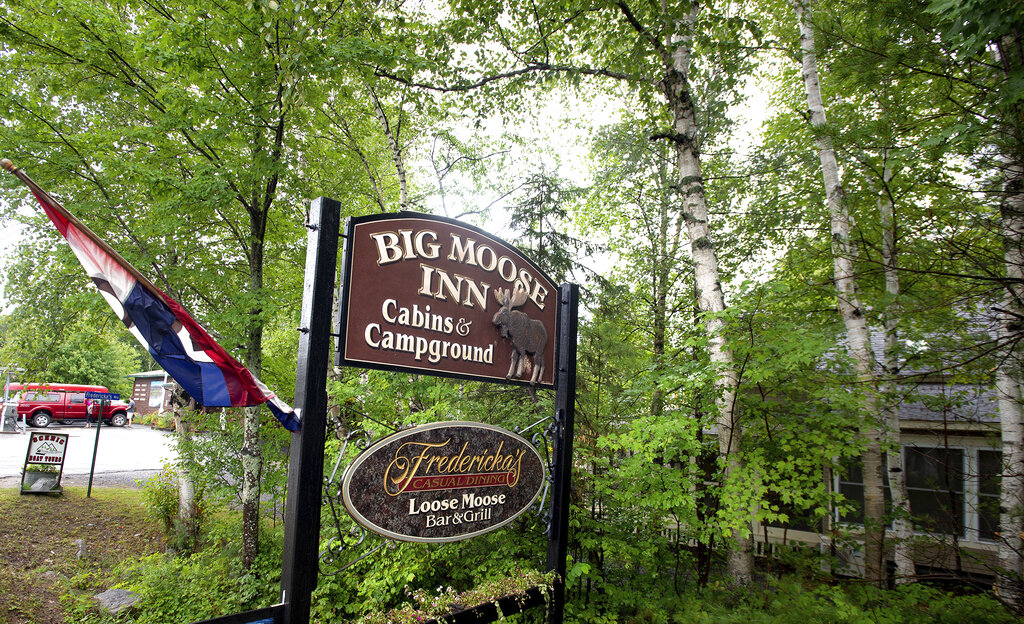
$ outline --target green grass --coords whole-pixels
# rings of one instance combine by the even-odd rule
[[[164,549],[164,537],[143,508],[143,493],[137,490],[106,488],[93,488],[91,497],[87,498],[85,488],[66,487],[63,495],[21,495],[16,488],[0,490],[0,620],[12,624],[55,624],[67,621],[61,597],[87,597],[109,588],[116,581],[114,570],[125,561],[133,561]],[[79,558],[78,540],[85,541],[85,557]]]

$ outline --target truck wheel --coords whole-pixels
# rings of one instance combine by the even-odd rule
[[[127,418],[126,413],[118,412],[113,414],[109,420],[109,425],[117,427],[123,427],[127,422]]]
[[[32,422],[33,426],[41,428],[45,428],[50,424],[51,420],[50,414],[46,412],[38,412],[32,416]]]

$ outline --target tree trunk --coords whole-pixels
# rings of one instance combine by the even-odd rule
[[[259,436],[260,406],[244,407],[243,440],[241,452],[241,461],[243,470],[241,503],[242,507],[242,564],[245,569],[249,569],[255,561],[258,551],[260,506],[260,477],[262,465],[262,457]]]
[[[699,8],[695,2],[687,19],[678,28],[670,43],[671,61],[663,86],[674,120],[673,124],[678,187],[681,196],[683,217],[687,227],[694,267],[697,299],[709,343],[709,356],[716,373],[716,399],[719,452],[724,464],[724,479],[727,484],[744,468],[740,448],[742,433],[740,420],[734,410],[738,379],[733,355],[726,345],[722,315],[726,306],[719,275],[719,267],[710,227],[697,141],[698,125],[689,85],[689,75],[693,28]],[[735,527],[731,532],[728,560],[728,571],[734,582],[740,585],[749,585],[753,575],[753,550],[749,521],[745,531]]]
[[[1019,614],[1024,612],[1024,472],[1024,392],[1022,388],[1024,364],[1024,351],[1020,343],[1024,333],[1024,109],[1024,105],[1007,93],[1002,112],[1002,144],[998,146],[1002,155],[1003,198],[1000,207],[1004,258],[1007,281],[999,321],[998,335],[1002,346],[995,373],[998,407],[1001,425],[1003,471],[1001,476],[999,550],[1000,569],[996,579],[995,588],[1001,600]],[[998,63],[1004,75],[1006,90],[1013,91],[1009,86],[1024,68],[1024,34],[1012,28],[1008,33],[993,42]]]
[[[996,389],[1001,427],[1003,468],[1001,481],[999,551],[1000,568],[996,583],[996,590],[1001,600],[1018,612],[1024,610],[1022,547],[1022,534],[1024,530],[1024,415],[1022,411],[1022,369],[1024,361],[1019,343],[1024,323],[1024,163],[1014,162],[1005,168],[1004,197],[1001,208],[1005,260],[1008,282],[999,324],[999,339],[1004,346],[996,368]]]
[[[180,464],[178,474],[178,491],[179,495],[178,518],[181,528],[185,533],[181,536],[184,542],[191,545],[194,549],[198,544],[199,521],[195,497],[195,486],[191,471],[191,455],[192,451],[190,414],[195,411],[195,401],[190,397],[179,386],[173,391],[170,402],[174,421],[175,431],[180,448],[188,449],[189,457]]]
[[[399,135],[401,126],[401,111],[399,111],[399,119],[397,124],[394,128],[389,120],[381,102],[372,87],[368,87],[368,91],[371,97],[375,114],[388,141],[392,154],[392,159],[395,166],[399,185],[400,197],[400,207],[402,211],[410,209],[407,177]]]
[[[656,224],[652,224],[656,229],[652,228],[652,249],[651,257],[654,264],[651,277],[652,293],[651,317],[652,323],[652,354],[654,359],[655,371],[659,381],[652,394],[650,414],[657,419],[664,414],[665,401],[664,392],[660,384],[660,378],[665,372],[668,319],[669,260],[667,252],[669,229],[669,207],[665,201],[660,201]]]
[[[846,329],[848,350],[853,360],[858,387],[864,398],[864,411],[861,429],[866,445],[862,458],[864,490],[865,575],[871,581],[882,585],[885,579],[884,552],[885,507],[882,468],[881,433],[882,428],[877,408],[877,388],[873,369],[874,359],[866,320],[858,297],[854,263],[857,253],[856,246],[851,236],[853,221],[846,205],[837,162],[831,139],[824,131],[825,113],[818,78],[815,42],[810,7],[801,0],[792,0],[799,26],[802,52],[802,76],[807,98],[811,125],[818,131],[816,139],[822,170],[831,223],[834,278],[839,311]]]
[[[241,506],[242,510],[242,565],[247,571],[253,565],[258,554],[262,457],[259,432],[261,406],[244,407],[242,449],[241,447],[242,481]],[[250,275],[249,292],[258,297],[263,290],[264,247],[266,210],[250,212],[252,240],[250,250]],[[252,374],[258,378],[262,375],[262,345],[263,329],[262,310],[257,307],[251,310],[247,341],[246,366]]]
[[[912,541],[914,528],[911,516],[900,438],[900,426],[898,406],[890,400],[886,400],[882,409],[885,426],[883,430],[883,444],[887,454],[887,478],[891,495],[893,512],[894,558],[896,569],[896,584],[911,582],[916,573],[913,557]],[[886,290],[889,302],[884,312],[885,347],[882,359],[882,366],[886,378],[882,389],[887,397],[892,397],[896,388],[896,377],[899,372],[898,330],[900,283],[897,265],[896,228],[893,201],[888,188],[893,176],[891,168],[887,162],[883,164],[881,195],[878,201],[882,234],[882,251]]]

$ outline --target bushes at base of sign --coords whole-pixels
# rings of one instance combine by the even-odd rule
[[[176,550],[187,553],[193,553],[199,551],[202,545],[202,533],[210,511],[205,498],[206,490],[201,479],[193,478],[193,492],[191,513],[182,515],[180,507],[179,474],[173,467],[165,466],[160,472],[147,480],[137,482],[142,486],[145,499],[144,506],[151,517],[160,522],[169,543]]]
[[[395,609],[382,613],[367,614],[358,621],[364,624],[419,624],[431,621],[438,621],[451,614],[489,604],[494,604],[502,615],[502,608],[497,602],[508,597],[520,601],[526,601],[529,591],[538,592],[546,598],[550,594],[551,586],[554,577],[552,573],[543,574],[534,570],[517,570],[507,577],[488,581],[468,591],[457,592],[451,587],[438,587],[435,593],[423,589],[411,590],[406,586],[406,594],[410,601]]]
[[[247,610],[249,606],[241,589],[245,581],[237,562],[224,557],[212,548],[186,557],[180,557],[159,553],[120,565],[115,574],[123,580],[119,587],[127,588],[140,598],[130,620],[136,624],[165,624],[171,622],[189,622]],[[91,599],[68,596],[64,602],[66,620],[85,624],[108,624],[125,621],[123,617],[119,618],[97,612]]]
[[[567,604],[567,622],[610,624],[617,622],[632,622],[638,624],[690,624],[696,622],[708,624],[805,624],[811,622],[842,622],[846,624],[997,624],[1015,624],[1020,620],[1002,606],[991,594],[965,584],[956,593],[923,583],[906,584],[891,590],[878,589],[862,582],[837,582],[791,574],[766,577],[763,586],[741,588],[725,581],[713,581],[704,590],[676,593],[637,595],[631,602],[603,603],[570,600]]]
[[[178,508],[177,476],[172,468],[165,466],[160,472],[146,480],[137,482],[142,488],[145,499],[144,506],[151,517],[160,522],[165,534],[169,534],[173,526],[173,520],[177,514]]]

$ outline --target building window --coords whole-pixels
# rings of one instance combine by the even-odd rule
[[[964,535],[964,451],[960,448],[904,447],[904,468],[911,512],[914,518],[916,530],[924,532]],[[862,469],[859,461],[847,466],[837,479],[837,489],[854,508],[838,517],[841,522],[864,524],[864,490]],[[886,482],[884,489],[887,514],[891,512],[891,492]],[[887,462],[884,453],[882,459],[883,476],[887,473]],[[998,509],[998,485],[996,485],[996,505]]]
[[[985,541],[995,541],[999,529],[1000,479],[1003,469],[1001,452],[997,450],[907,446],[903,448],[908,494],[916,531],[924,533],[938,533]],[[835,488],[853,508],[850,512],[836,516],[837,521],[854,524],[863,524],[863,477],[860,462],[855,461],[836,473]],[[886,512],[891,512],[890,490],[885,486]],[[886,462],[883,454],[883,471]]]
[[[151,381],[150,385],[148,403],[149,407],[154,408],[161,408],[161,401],[163,397],[163,390],[164,382],[162,381]]]
[[[838,472],[838,492],[844,496],[847,504],[852,504],[853,508],[846,513],[838,515],[838,521],[847,523],[864,524],[864,490],[862,466],[860,460],[855,460],[845,465],[844,469]],[[885,475],[887,471],[887,456],[882,454],[882,469],[884,488],[885,506],[887,515],[891,510],[891,499],[890,490],[885,479]]]
[[[1000,478],[1002,471],[1002,451],[990,450],[978,450],[978,535],[980,540],[995,541],[1000,519],[999,507],[1000,501]]]
[[[964,499],[964,451],[960,449],[925,447],[905,447],[904,452],[904,464],[909,501],[916,528],[921,531],[963,536],[964,531],[963,515]]]

